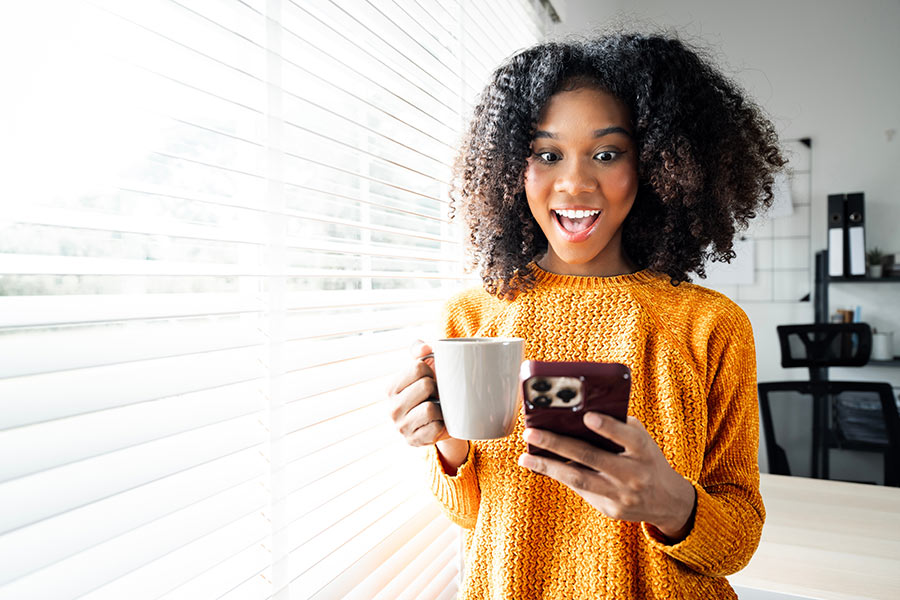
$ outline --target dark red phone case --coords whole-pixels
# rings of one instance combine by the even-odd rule
[[[631,374],[628,366],[618,363],[524,361],[521,371],[524,417],[526,427],[538,428],[581,439],[611,452],[621,452],[623,448],[587,428],[582,421],[585,412],[600,412],[626,422],[631,383]],[[580,382],[580,399],[571,406],[542,406],[535,403],[543,401],[541,397],[529,399],[537,393],[532,386],[545,387],[565,381]],[[551,452],[529,444],[528,452],[535,455],[567,460]],[[561,396],[565,387],[557,391]],[[558,380],[562,377],[572,380]]]

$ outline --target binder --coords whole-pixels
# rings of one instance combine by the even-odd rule
[[[860,192],[848,194],[847,199],[846,225],[848,233],[847,240],[847,249],[849,268],[848,276],[861,277],[866,275],[864,215],[864,194]]]
[[[843,277],[845,273],[845,239],[846,235],[845,224],[845,217],[846,203],[844,194],[834,194],[828,196],[828,273],[830,277]]]

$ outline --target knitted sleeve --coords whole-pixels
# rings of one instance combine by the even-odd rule
[[[468,454],[464,462],[458,469],[456,475],[448,475],[444,470],[435,445],[430,448],[427,457],[431,488],[443,511],[454,523],[466,528],[474,528],[480,503],[480,492],[474,458],[476,450],[474,443],[470,443]],[[477,291],[470,290],[454,296],[445,304],[443,313],[444,335],[449,338],[474,336],[485,317],[485,296]]]
[[[729,575],[746,566],[758,546],[765,517],[765,512],[759,488],[758,450],[759,428],[756,382],[756,363],[752,329],[746,316],[736,305],[709,338],[707,358],[708,427],[704,461],[699,480],[691,481],[698,495],[693,527],[687,537],[679,543],[668,545],[655,536],[651,528],[644,524],[644,533],[657,548],[701,573],[714,576]]]
[[[427,459],[430,471],[429,476],[432,491],[439,503],[444,514],[454,523],[465,528],[474,528],[476,521],[480,503],[480,493],[474,461],[475,445],[470,443],[467,457],[454,476],[448,475],[444,470],[435,445],[429,449]]]

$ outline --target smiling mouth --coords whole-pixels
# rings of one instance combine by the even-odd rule
[[[553,210],[552,212],[559,225],[566,231],[572,234],[576,234],[584,232],[592,227],[599,217],[602,211],[598,210]]]

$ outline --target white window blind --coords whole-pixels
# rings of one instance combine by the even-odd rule
[[[75,599],[453,598],[458,568],[456,535],[424,487],[418,453],[407,448],[388,420],[383,390],[415,338],[433,334],[440,303],[463,284],[459,238],[447,219],[449,167],[470,103],[500,60],[541,38],[546,17],[540,4],[522,0],[439,2],[432,0],[50,0],[0,6],[4,87],[0,112],[0,600]]]

